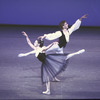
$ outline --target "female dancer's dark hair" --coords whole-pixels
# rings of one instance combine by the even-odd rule
[[[40,45],[40,47],[42,47],[44,43],[44,41],[39,38],[38,40],[37,38],[37,40]]]

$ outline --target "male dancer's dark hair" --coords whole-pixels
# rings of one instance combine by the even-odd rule
[[[60,22],[59,25],[60,28],[63,29],[64,23],[67,21],[64,20]]]

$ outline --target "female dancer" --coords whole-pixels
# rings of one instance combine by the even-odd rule
[[[44,46],[43,45],[43,41],[40,39],[36,40],[34,43],[34,45],[33,45],[28,37],[28,35],[24,32],[22,32],[23,34],[26,38],[27,42],[32,49],[34,49],[34,51],[27,53],[22,53],[18,55],[18,57],[27,56],[27,55],[35,53],[35,56],[42,62],[41,71],[41,75],[42,83],[46,83],[46,91],[41,92],[44,94],[50,94],[50,83],[57,75],[63,71],[64,71],[67,66],[68,62],[68,59],[75,55],[83,53],[85,51],[84,49],[80,50],[77,52],[69,54],[70,53],[58,54],[50,54],[46,55],[45,52],[47,50],[52,46],[55,44],[58,44],[58,42],[54,42],[46,47]]]

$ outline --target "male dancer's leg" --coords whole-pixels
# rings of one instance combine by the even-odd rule
[[[63,48],[61,48],[57,45],[59,44],[55,44],[49,48],[46,52],[48,53],[49,52],[54,51],[58,54],[59,53],[63,53]]]

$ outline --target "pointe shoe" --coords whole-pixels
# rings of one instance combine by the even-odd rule
[[[41,93],[45,94],[50,95],[50,91],[44,91]]]
[[[85,49],[81,49],[83,50],[79,50],[77,53],[77,54],[81,54],[81,53],[85,52]]]
[[[53,80],[53,82],[59,82],[60,80],[55,77]]]
[[[85,52],[85,49],[82,49],[74,53],[70,54],[69,55],[71,56],[67,56],[65,60],[66,60],[72,57],[72,56],[80,54]]]

